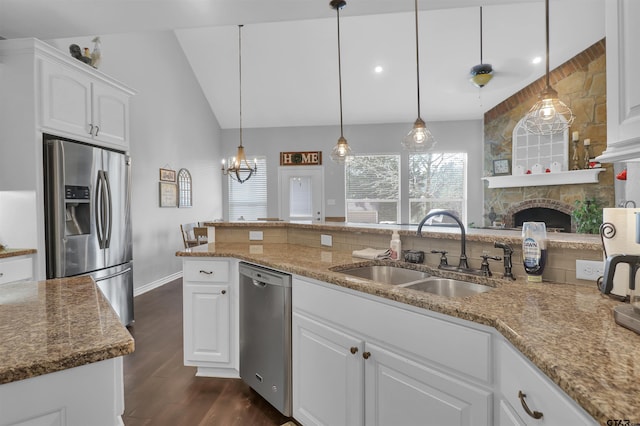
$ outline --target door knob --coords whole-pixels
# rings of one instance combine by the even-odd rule
[[[223,295],[227,294],[226,293],[226,290],[222,290],[221,293]]]
[[[363,355],[362,355],[364,359],[369,359],[369,358],[371,355],[371,353],[369,352],[363,352]]]
[[[351,354],[356,354],[358,352],[358,348],[354,346],[355,347],[351,347],[350,350]]]

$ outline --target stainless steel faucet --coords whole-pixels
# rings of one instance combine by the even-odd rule
[[[464,226],[460,220],[456,216],[449,212],[445,210],[433,210],[424,217],[421,221],[418,226],[417,232],[417,236],[422,236],[422,228],[428,219],[437,216],[446,216],[452,218],[456,222],[459,227],[461,231],[461,251],[458,269],[470,270],[468,263],[466,253],[466,231]]]

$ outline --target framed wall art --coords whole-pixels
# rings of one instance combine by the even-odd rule
[[[508,159],[501,159],[493,161],[494,175],[506,175],[510,174],[510,163]]]
[[[159,207],[177,207],[177,183],[159,182]]]
[[[176,180],[176,171],[174,170],[160,168],[159,171],[159,180],[165,182],[175,182]]]

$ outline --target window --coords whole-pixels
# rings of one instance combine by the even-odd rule
[[[267,217],[267,176],[266,157],[256,157],[257,171],[252,177],[242,184],[228,177],[229,209],[229,220],[256,220],[260,217]]]
[[[539,165],[539,172],[544,172],[547,168],[551,169],[551,163],[559,163],[560,169],[564,171],[568,170],[568,129],[561,133],[550,135],[538,135],[527,132],[524,126],[524,118],[522,118],[515,127],[512,134],[512,154],[513,158],[512,163],[512,169],[514,174],[522,174],[529,170],[535,171],[534,165]]]
[[[347,222],[366,223],[398,223],[400,208],[400,155],[356,155],[347,163],[345,171],[346,217]]]
[[[178,207],[192,207],[192,181],[190,173],[187,169],[184,168],[179,170],[178,177],[178,196],[179,198]]]
[[[445,209],[455,211],[462,222],[466,223],[466,173],[467,157],[466,153],[433,153],[409,154],[409,195],[410,223],[417,224],[432,209]]]

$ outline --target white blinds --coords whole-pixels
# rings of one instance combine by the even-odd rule
[[[257,172],[248,180],[242,184],[228,177],[229,207],[229,221],[242,220],[256,220],[260,217],[267,217],[267,168],[266,157],[255,157],[257,161]]]

